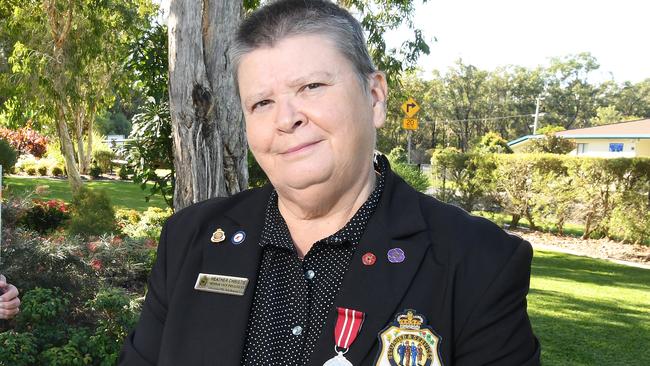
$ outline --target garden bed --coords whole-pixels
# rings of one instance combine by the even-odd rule
[[[650,268],[650,246],[635,244],[627,244],[605,238],[599,239],[582,239],[577,237],[567,236],[560,236],[550,233],[534,231],[523,228],[518,228],[508,231],[514,234],[520,236],[531,243],[535,247],[543,249],[558,250],[568,253],[596,258],[640,263],[645,265],[644,267]]]

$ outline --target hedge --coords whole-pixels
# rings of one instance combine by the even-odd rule
[[[553,225],[558,232],[562,233],[566,222],[570,221],[582,223],[585,227],[583,238],[613,236],[634,243],[650,241],[650,158],[590,158],[551,154],[498,154],[464,153],[451,149],[445,149],[434,153],[432,159],[432,172],[438,198],[458,205],[469,211],[494,207],[512,216],[511,225],[516,226],[521,218],[525,217],[533,228],[543,223]]]

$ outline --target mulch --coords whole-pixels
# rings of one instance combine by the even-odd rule
[[[607,238],[599,239],[588,239],[584,240],[580,238],[569,236],[560,236],[550,233],[540,232],[523,229],[518,229],[508,230],[508,231],[523,238],[531,243],[534,248],[558,251],[595,258],[605,259],[624,264],[638,264],[634,266],[650,269],[650,246],[635,244],[628,244],[612,240]]]

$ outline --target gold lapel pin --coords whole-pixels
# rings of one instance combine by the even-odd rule
[[[225,235],[224,231],[220,228],[219,228],[212,234],[211,241],[214,243],[219,243],[225,240]]]

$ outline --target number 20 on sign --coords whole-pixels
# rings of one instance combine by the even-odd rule
[[[403,121],[402,126],[404,129],[411,130],[417,130],[418,128],[418,119],[416,118],[404,118]]]

